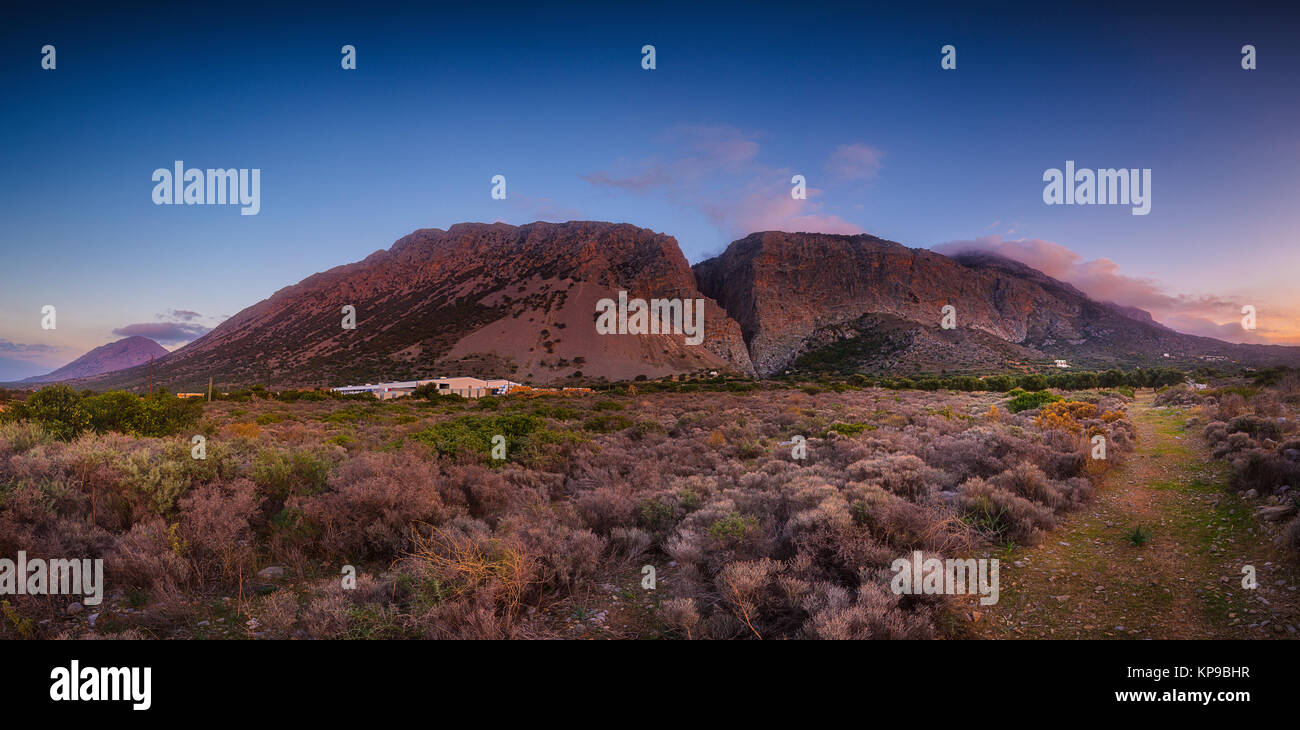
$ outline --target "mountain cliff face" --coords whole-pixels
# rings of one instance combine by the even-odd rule
[[[1300,348],[1234,345],[1207,338],[1184,335],[1155,323],[1145,311],[1092,300],[1078,290],[1020,263],[987,254],[964,254],[953,258],[870,236],[764,232],[733,242],[723,254],[694,266],[701,291],[718,301],[740,325],[756,371],[765,376],[810,361],[839,360],[839,366],[872,371],[928,372],[987,369],[1067,358],[1075,368],[1185,363],[1207,354],[1267,363],[1300,361]],[[956,329],[940,328],[943,306],[955,307]]]
[[[598,335],[594,328],[596,301],[627,291],[629,298],[702,298],[689,265],[672,237],[626,224],[571,222],[560,224],[456,224],[448,230],[421,229],[361,261],[316,274],[244,310],[155,365],[155,380],[174,388],[203,386],[210,375],[219,383],[247,384],[270,381],[273,387],[339,385],[442,375],[498,376],[531,383],[555,382],[580,373],[582,377],[621,379],[707,369],[753,373],[739,327],[711,300],[705,302],[704,342],[686,345],[683,335]],[[344,306],[356,307],[355,330],[342,327]],[[124,373],[123,381],[140,373]]]
[[[161,358],[168,355],[168,351],[153,340],[139,336],[131,336],[93,349],[70,363],[48,374],[27,378],[24,382],[34,383],[53,382],[88,377],[121,370],[149,362],[151,358]]]

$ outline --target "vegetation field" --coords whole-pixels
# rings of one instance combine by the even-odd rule
[[[920,389],[849,379],[827,383],[627,383],[596,394],[568,397],[337,399],[314,393],[242,392],[214,402],[47,389],[7,403],[0,423],[0,555],[83,556],[104,559],[107,589],[103,605],[86,607],[66,596],[7,596],[0,617],[0,636],[172,638],[937,638],[1051,636],[1294,634],[1291,609],[1264,618],[1256,596],[1219,581],[1237,562],[1256,564],[1276,606],[1294,605],[1297,477],[1299,389],[1290,381],[1196,391],[1185,386],[1061,388]],[[928,557],[998,557],[1003,563],[1001,603],[981,608],[967,596],[898,594],[890,589],[892,561],[916,551]]]

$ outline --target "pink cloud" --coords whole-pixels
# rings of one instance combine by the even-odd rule
[[[1140,308],[1149,312],[1158,321],[1178,331],[1211,337],[1237,343],[1274,344],[1292,344],[1298,342],[1294,334],[1267,325],[1266,311],[1280,314],[1276,321],[1295,321],[1284,308],[1259,306],[1258,327],[1254,332],[1243,329],[1240,323],[1240,311],[1244,303],[1227,297],[1170,293],[1154,279],[1124,275],[1118,264],[1106,258],[1085,261],[1081,255],[1062,245],[1040,239],[1005,239],[995,235],[964,241],[953,241],[933,248],[936,252],[952,255],[970,251],[990,252],[1025,264],[1051,277],[1070,284],[1094,299]]]
[[[590,184],[638,194],[662,193],[676,203],[697,210],[728,236],[737,237],[764,230],[835,233],[861,233],[863,228],[826,210],[824,204],[816,199],[822,191],[808,187],[806,201],[791,198],[791,169],[770,166],[758,161],[760,146],[757,133],[726,126],[685,126],[671,128],[656,140],[668,149],[663,155],[631,163],[621,161],[616,172],[600,170],[581,176]],[[837,176],[859,180],[876,175],[881,153],[863,144],[840,145],[831,156],[826,168]]]
[[[832,214],[823,213],[823,205],[814,199],[820,190],[808,189],[809,196],[808,200],[798,200],[791,197],[789,189],[773,187],[748,194],[736,202],[721,206],[710,206],[705,212],[716,225],[744,236],[753,232],[778,230],[792,232],[806,232],[844,234],[856,234],[864,232],[861,227]]]

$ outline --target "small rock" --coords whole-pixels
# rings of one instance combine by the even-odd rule
[[[69,615],[76,615],[83,611],[85,606],[79,602],[74,602],[68,605],[66,610]]]
[[[1295,507],[1288,505],[1283,506],[1272,506],[1260,508],[1257,512],[1257,517],[1262,520],[1274,522],[1283,520],[1295,512]]]
[[[100,615],[101,614],[97,612],[89,615],[88,618],[88,622],[91,627],[95,627],[95,626]]]
[[[265,580],[274,580],[283,578],[285,574],[285,568],[278,566],[270,566],[261,570],[256,574],[258,578]]]

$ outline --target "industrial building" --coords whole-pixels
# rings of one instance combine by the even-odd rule
[[[476,398],[493,395],[505,395],[512,387],[519,387],[519,383],[503,379],[481,379],[470,377],[445,377],[441,378],[336,387],[330,390],[342,394],[373,393],[380,401],[410,395],[418,387],[435,383],[440,393],[457,395],[466,398]]]

